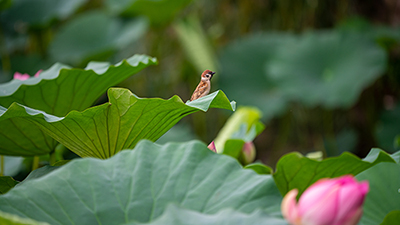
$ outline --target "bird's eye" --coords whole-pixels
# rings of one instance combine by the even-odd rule
[[[208,79],[210,75],[207,74],[206,76]]]

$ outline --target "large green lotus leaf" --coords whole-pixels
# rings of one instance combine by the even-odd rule
[[[277,85],[278,89],[291,99],[299,101],[309,106],[321,105],[328,108],[341,107],[350,107],[356,102],[359,96],[364,89],[382,75],[386,68],[386,54],[384,50],[367,37],[360,34],[347,32],[343,33],[334,30],[330,31],[310,32],[301,35],[298,39],[290,40],[285,48],[280,48],[276,55],[271,59],[265,67],[267,76],[271,80]]]
[[[0,224],[7,225],[50,225],[47,223],[40,222],[27,218],[23,218],[19,216],[13,214],[2,212],[0,210]]]
[[[364,161],[372,163],[387,162],[397,162],[397,159],[395,154],[390,154],[392,155],[387,154],[386,152],[381,149],[377,148],[372,148],[368,154],[363,160]]]
[[[362,160],[350,153],[345,152],[338,157],[327,158],[327,159],[320,161],[313,160],[303,156],[298,153],[290,153],[282,157],[278,162],[276,168],[276,172],[273,176],[282,195],[284,195],[290,190],[295,188],[298,189],[300,194],[309,186],[321,178],[329,178],[338,177],[347,174],[351,174],[356,175],[376,164],[382,162],[396,162],[388,154],[381,150],[373,149],[367,157],[363,160]]]
[[[0,155],[23,156],[31,156],[47,154],[53,151],[57,145],[57,141],[50,137],[37,126],[27,119],[21,117],[17,117],[17,114],[14,114],[14,117],[8,117],[6,118],[5,114],[7,110],[6,108],[0,106]]]
[[[85,69],[71,69],[60,64],[56,64],[49,69],[41,73],[39,77],[34,77],[24,81],[18,80],[12,80],[10,83],[0,84],[0,105],[8,107],[14,102],[20,103],[26,106],[40,110],[53,115],[64,116],[72,110],[83,110],[91,106],[99,96],[105,92],[109,87],[117,84],[125,79],[150,65],[156,64],[156,59],[143,55],[136,55],[113,66],[108,63],[91,62]],[[0,154],[22,156],[30,156],[47,154],[55,149],[57,142],[47,135],[31,122],[26,119],[14,114],[8,117],[0,116]],[[0,106],[0,115],[3,115],[7,109]]]
[[[2,12],[1,18],[2,22],[6,24],[10,29],[17,25],[21,26],[21,23],[25,25],[38,26],[44,26],[50,23],[54,19],[64,19],[68,17],[75,12],[76,9],[86,2],[86,0],[56,0],[58,1],[50,0],[13,0],[11,7],[6,10]]]
[[[56,116],[64,116],[72,110],[76,110],[80,111],[89,107],[110,87],[116,85],[127,78],[147,67],[157,63],[156,59],[145,55],[135,55],[114,65],[104,62],[90,62],[85,69],[76,69],[57,63],[49,69],[42,72],[39,77],[33,77],[27,80],[13,80],[7,83],[0,84],[0,105],[7,108],[14,102],[22,104],[29,107],[37,109]]]
[[[360,224],[365,225],[370,225],[381,224],[388,213],[400,209],[400,196],[399,192],[400,182],[400,165],[393,163],[380,163],[364,171],[355,177],[359,180],[368,180],[369,184],[370,190],[365,200],[363,209],[364,211],[363,216],[361,219]]]
[[[219,225],[223,224],[236,225],[246,225],[250,224],[265,225],[287,225],[287,222],[282,218],[277,217],[266,213],[261,210],[254,211],[253,213],[249,214],[242,213],[232,209],[225,209],[218,212],[214,214],[209,214],[201,213],[196,211],[185,209],[176,205],[169,205],[165,211],[165,213],[155,220],[148,223],[139,223],[135,222],[124,224],[125,225],[164,225],[168,224],[179,225]]]
[[[108,15],[103,12],[93,11],[77,17],[65,24],[55,36],[49,47],[50,54],[55,60],[75,65],[79,65],[86,61],[95,60],[106,60],[116,51],[125,48],[139,39],[147,31],[147,21],[143,19],[130,20],[124,21],[118,18]]]
[[[118,88],[112,88],[108,90],[109,102],[102,105],[90,108],[82,112],[73,111],[65,117],[58,117],[14,103],[10,107],[0,118],[0,125],[2,119],[4,120],[21,118],[29,120],[38,126],[50,136],[80,156],[85,157],[89,156],[100,158],[108,158],[121,150],[134,147],[139,140],[144,139],[155,141],[166,132],[182,118],[192,113],[199,111],[206,111],[210,108],[219,108],[233,110],[235,109],[235,102],[230,103],[226,96],[222,91],[218,91],[192,102],[184,103],[177,95],[168,100],[164,100],[159,98],[139,98],[133,94],[128,89]]]
[[[147,17],[153,24],[164,24],[170,22],[175,16],[181,10],[193,0],[176,0],[172,1],[168,0],[106,0],[105,3],[107,7],[111,12],[119,14],[121,13],[125,16],[132,16],[143,15]]]
[[[287,43],[294,37],[287,33],[273,33],[271,34],[260,34],[246,37],[230,44],[225,48],[219,58],[221,66],[221,73],[219,73],[219,84],[224,91],[241,105],[250,105],[257,106],[263,113],[263,119],[269,119],[280,114],[286,109],[287,104],[287,100],[277,88],[273,81],[266,76],[265,65],[277,52],[280,47],[285,48]]]
[[[400,164],[400,151],[398,151],[394,153],[390,156],[395,160],[395,162],[398,164]]]
[[[24,182],[0,197],[0,210],[9,213],[54,224],[120,224],[134,222],[146,223],[154,220],[162,215],[168,205],[172,203],[186,209],[191,210],[204,214],[214,214],[225,209],[229,209],[248,214],[260,209],[280,219],[280,203],[282,198],[271,175],[258,175],[254,171],[243,169],[237,161],[230,157],[214,153],[207,148],[205,144],[195,141],[179,144],[169,144],[161,146],[143,139],[133,151],[123,151],[110,159],[104,160],[89,158],[77,159],[48,174],[36,179]]]

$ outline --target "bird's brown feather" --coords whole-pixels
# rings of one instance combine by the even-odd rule
[[[206,93],[208,85],[206,82],[201,81],[195,90],[190,100],[191,101],[192,101],[204,96]]]

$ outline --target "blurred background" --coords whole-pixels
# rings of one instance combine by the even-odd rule
[[[212,91],[222,89],[230,100],[235,100],[238,106],[256,107],[261,113],[265,129],[254,141],[257,152],[257,159],[273,167],[283,154],[294,151],[305,153],[320,151],[326,156],[336,156],[347,150],[363,158],[375,146],[390,152],[397,150],[400,143],[400,107],[399,103],[400,91],[400,0],[376,0],[372,1],[350,0],[192,0],[0,0],[0,53],[1,61],[0,82],[8,82],[16,71],[33,75],[38,71],[58,62],[83,69],[89,61],[107,61],[115,63],[134,54],[145,54],[158,58],[159,65],[148,68],[118,85],[127,88],[140,97],[160,97],[166,99],[178,94],[184,101],[188,100],[200,79],[201,72],[207,69],[217,72],[212,81]],[[206,113],[198,113],[184,119],[160,139],[159,143],[197,139],[209,144],[214,139],[232,113],[227,111],[214,109]],[[107,101],[104,95],[98,104]]]

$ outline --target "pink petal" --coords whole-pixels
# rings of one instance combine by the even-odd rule
[[[323,179],[310,186],[302,195],[297,206],[299,217],[301,217],[301,224],[314,225],[352,225],[357,224],[362,214],[362,207],[365,197],[369,190],[368,182],[359,182],[351,175],[346,175],[341,177],[333,179]]]
[[[342,185],[349,184],[353,184],[357,183],[357,180],[351,175],[345,175],[337,178],[331,179],[334,180]]]
[[[363,181],[358,184],[360,184],[359,191],[365,196],[369,191],[369,182],[367,181]]]
[[[281,205],[281,211],[284,218],[291,224],[295,225],[300,224],[300,220],[296,203],[296,197],[298,193],[298,191],[297,189],[293,189],[287,193],[283,199]]]
[[[320,199],[315,201],[312,205],[308,205],[308,208],[304,208],[299,201],[299,212],[301,209],[302,224],[313,224],[318,225],[331,224],[335,220],[338,209],[340,207],[338,204],[338,199],[339,195],[340,185],[336,184],[331,187],[329,191],[325,192],[325,195],[320,197]],[[303,198],[303,196],[300,197]]]
[[[345,217],[347,217],[348,213],[357,210],[358,208],[362,208],[362,205],[364,201],[365,197],[364,189],[364,185],[356,182],[349,184],[351,183],[345,184],[340,188],[339,198],[339,202],[340,208],[338,212],[336,220],[341,220]]]
[[[15,72],[14,74],[14,78],[16,76],[20,76],[25,75],[18,72]]]
[[[38,77],[43,70],[42,69],[38,71],[37,71],[35,75],[34,76],[34,77]]]
[[[306,190],[302,195],[299,200],[299,211],[300,215],[303,215],[308,209],[313,207],[316,202],[320,201],[320,199],[324,198],[328,192],[330,192],[332,187],[336,186],[336,182],[332,179],[321,179],[315,183],[308,188]]]
[[[338,221],[331,225],[356,225],[359,221],[360,220],[363,213],[363,212],[362,208],[359,208],[352,212],[349,212],[347,216],[340,221]]]
[[[214,152],[218,152],[216,150],[216,148],[213,140],[208,146],[209,149]]]
[[[31,77],[27,74],[22,74],[18,72],[15,72],[13,78],[19,80],[27,80],[27,79]]]
[[[353,178],[353,179],[352,183],[348,182],[342,185],[339,196],[339,202],[340,208],[336,218],[336,221],[347,221],[351,219],[351,214],[349,218],[349,216],[352,212],[357,212],[360,208],[362,211],[362,206],[365,199],[365,197],[369,189],[369,185],[368,182],[364,181],[365,182],[358,183],[356,179]]]

